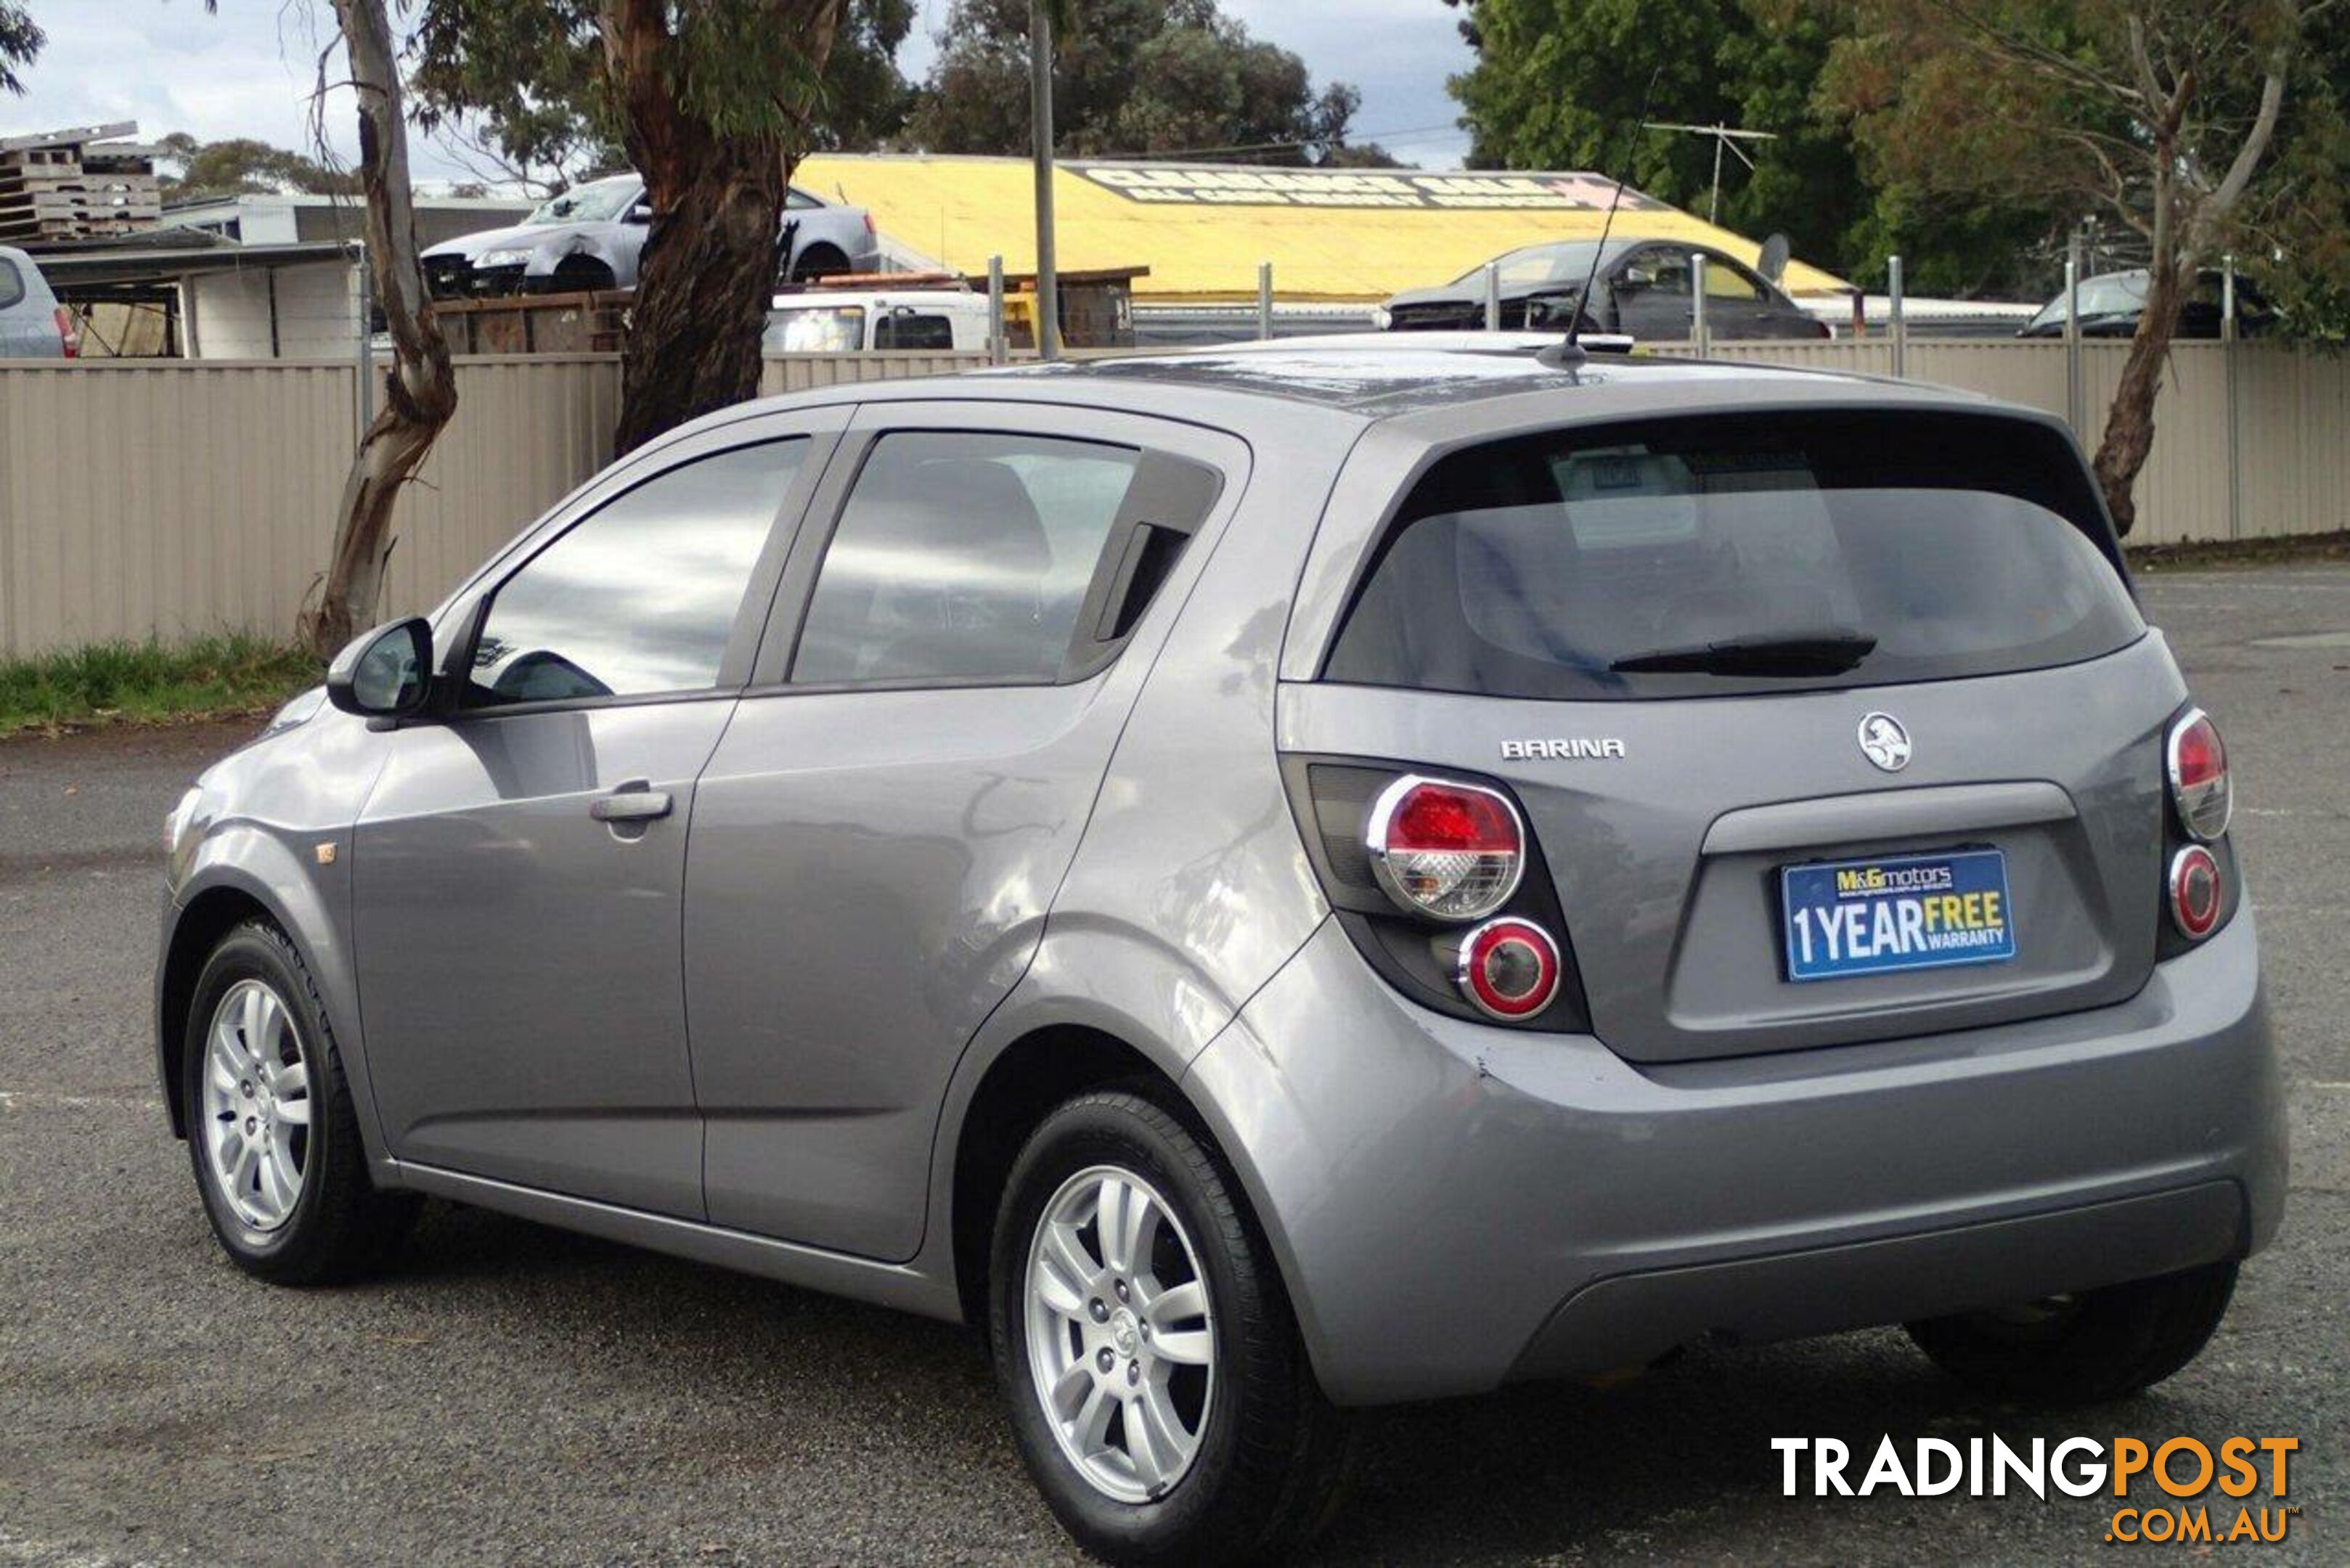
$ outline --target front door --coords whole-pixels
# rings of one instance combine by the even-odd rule
[[[1650,246],[1635,252],[1617,270],[1610,284],[1619,329],[1643,343],[1679,343],[1690,340],[1693,328],[1691,269],[1688,253],[1662,246]]]
[[[729,720],[772,588],[816,441],[751,425],[771,439],[707,437],[660,454],[546,529],[491,587],[477,631],[442,665],[460,687],[446,720],[404,728],[356,827],[353,934],[378,1109],[394,1155],[405,1160],[664,1213],[701,1215],[701,1121],[694,1101],[681,992],[681,889],[695,781]]]

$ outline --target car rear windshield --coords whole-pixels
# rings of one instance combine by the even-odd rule
[[[2103,657],[2145,632],[2084,466],[2055,431],[1997,416],[1842,412],[1699,417],[1637,425],[1587,427],[1492,443],[1447,455],[1416,486],[1383,540],[1323,670],[1330,681],[1543,699],[1652,698],[1888,684],[2016,671]]]

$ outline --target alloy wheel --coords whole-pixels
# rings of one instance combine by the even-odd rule
[[[261,981],[244,978],[230,987],[216,1004],[208,1031],[201,1106],[207,1169],[221,1196],[240,1222],[255,1231],[269,1232],[285,1224],[300,1199],[311,1142],[311,1071],[290,1012],[276,991]]]
[[[1093,1489],[1120,1502],[1141,1503],[1161,1497],[1183,1477],[1196,1457],[1214,1392],[1216,1334],[1209,1284],[1191,1241],[1162,1195],[1142,1177],[1116,1166],[1093,1166],[1070,1176],[1045,1208],[1029,1248],[1024,1293],[1028,1356],[1035,1394],[1065,1456]]]

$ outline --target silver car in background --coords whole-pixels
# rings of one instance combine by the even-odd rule
[[[0,359],[73,358],[79,348],[79,330],[70,311],[57,301],[31,256],[20,249],[0,245]]]
[[[172,814],[157,991],[161,1071],[207,1216],[237,1266],[288,1285],[345,1278],[384,1259],[427,1194],[985,1327],[1019,1453],[1076,1539],[1118,1561],[1226,1561],[1297,1542],[1330,1513],[1364,1407],[1637,1368],[1706,1335],[1756,1342],[1899,1322],[1939,1365],[1994,1400],[2111,1400],[2165,1378],[2199,1353],[2285,1202],[2284,1120],[2220,738],[2139,608],[2079,452],[2048,415],[1922,386],[1739,366],[1536,355],[1541,339],[1430,333],[829,388],[713,414],[633,453],[563,502],[426,616],[369,633],[249,746],[210,768]]]
[[[546,202],[514,226],[462,235],[430,247],[421,254],[428,286],[434,297],[450,298],[633,288],[653,218],[641,178],[632,172],[584,182]],[[830,203],[794,185],[786,190],[783,223],[790,248],[779,258],[778,282],[878,271],[881,265],[878,234],[868,213],[861,207]]]

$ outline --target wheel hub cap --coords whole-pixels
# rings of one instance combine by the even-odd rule
[[[1025,1278],[1026,1334],[1035,1395],[1063,1453],[1091,1487],[1120,1502],[1139,1503],[1162,1496],[1190,1469],[1203,1434],[1214,1387],[1214,1324],[1205,1276],[1190,1239],[1158,1189],[1132,1172],[1103,1165],[1071,1176],[1047,1205],[1031,1243]]]

